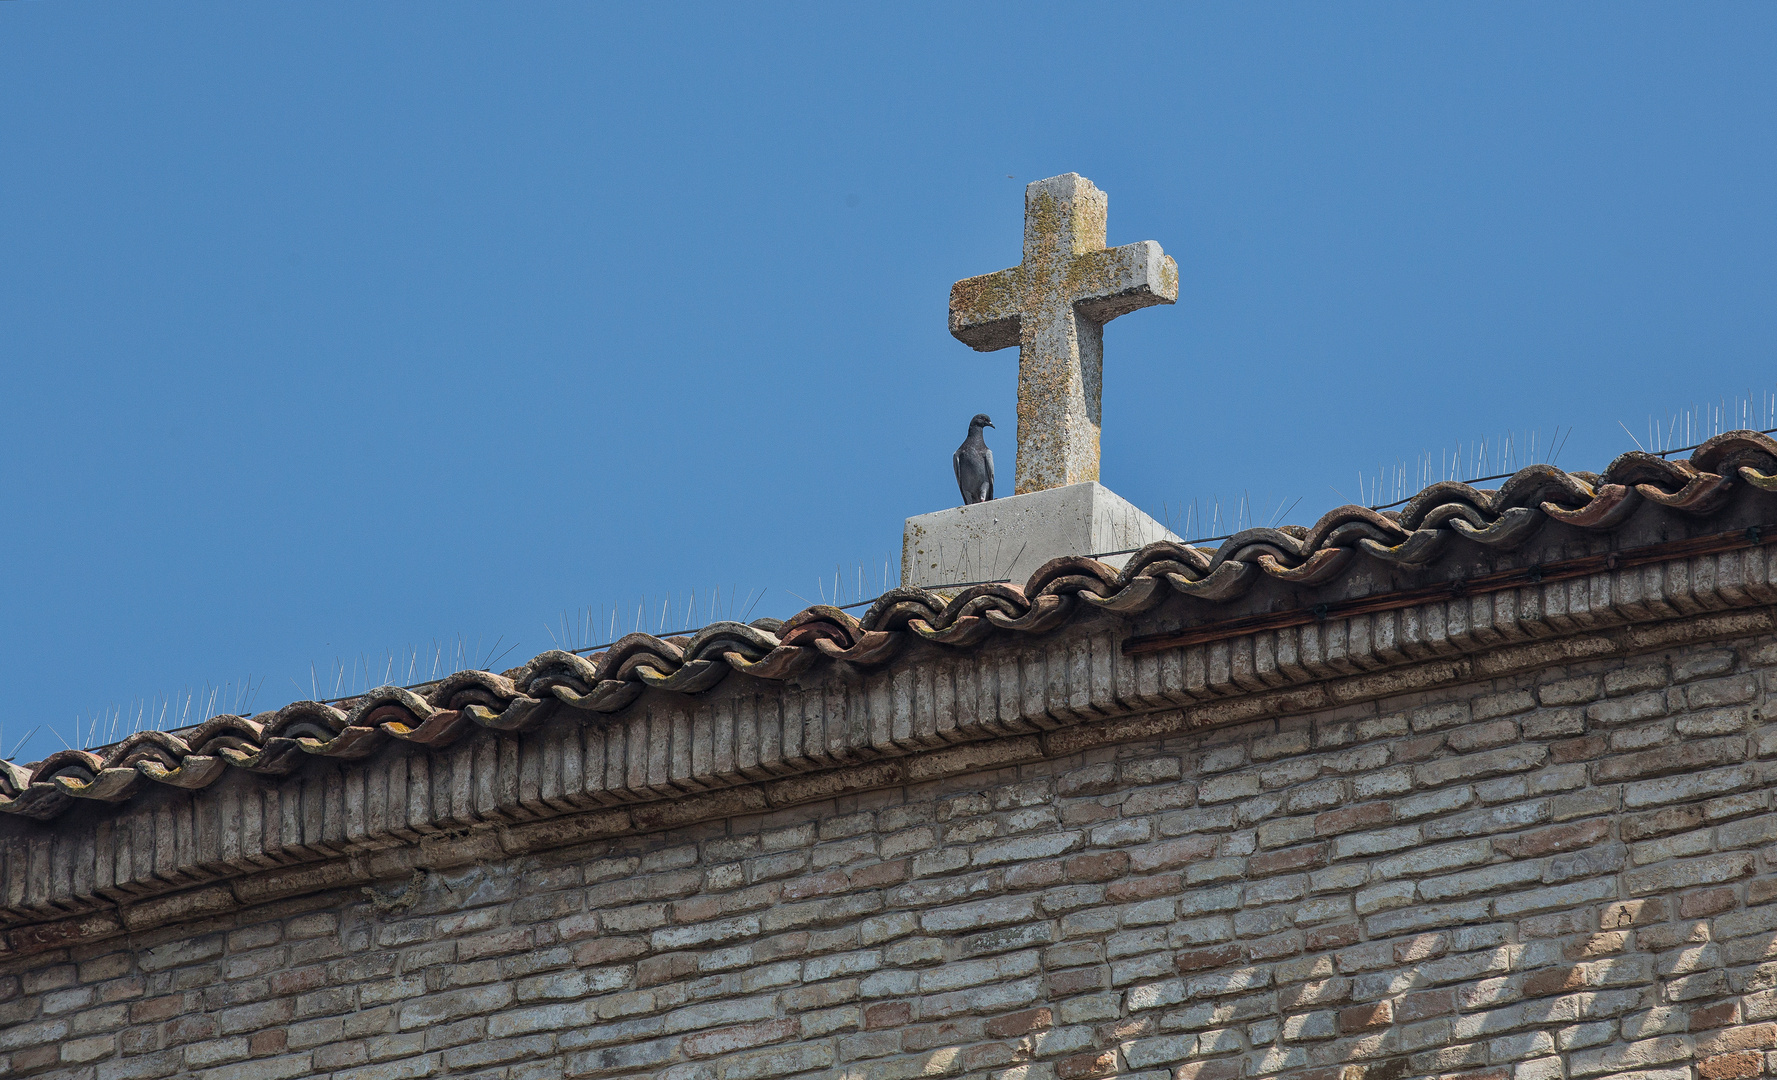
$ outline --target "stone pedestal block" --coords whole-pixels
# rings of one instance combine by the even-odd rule
[[[1022,586],[1036,569],[1052,558],[1069,555],[1090,555],[1136,548],[1161,539],[1179,540],[1156,520],[1094,480],[935,512],[907,519],[904,530],[902,583],[929,588],[991,580],[1005,579]],[[1121,568],[1128,555],[1104,556],[1103,561]]]

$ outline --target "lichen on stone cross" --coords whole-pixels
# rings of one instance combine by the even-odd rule
[[[1071,173],[1030,183],[1026,188],[1023,260],[1019,266],[957,282],[950,293],[949,325],[953,336],[980,352],[1020,347],[1015,494],[1023,494],[1099,478],[1103,324],[1140,307],[1177,301],[1178,265],[1152,240],[1105,249],[1107,196],[1084,177]]]

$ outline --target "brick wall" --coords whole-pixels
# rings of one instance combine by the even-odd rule
[[[1690,649],[1164,740],[491,864],[290,901],[0,965],[0,1076],[275,1078],[658,1076],[682,1080],[830,1077],[1178,1078],[1635,1077],[1669,1080],[1777,1075],[1777,724],[1763,708],[1777,643]]]

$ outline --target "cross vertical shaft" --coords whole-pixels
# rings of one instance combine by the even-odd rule
[[[1020,348],[1016,482],[1015,493],[1022,494],[1099,478],[1103,324],[1139,307],[1177,301],[1177,266],[1152,240],[1106,249],[1107,196],[1087,179],[1072,173],[1031,183],[1026,189],[1023,261],[1016,267],[955,283],[950,299],[950,327],[954,336],[981,352],[1016,346]]]

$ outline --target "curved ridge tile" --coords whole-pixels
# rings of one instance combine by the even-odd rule
[[[217,754],[230,765],[260,775],[280,776],[289,774],[301,765],[304,757],[293,739],[278,738],[269,740],[264,746],[242,747],[223,745],[217,747]]]
[[[641,664],[637,669],[637,674],[645,686],[681,693],[696,693],[714,686],[731,670],[725,661],[694,659],[684,661],[673,671],[663,672],[651,666]],[[818,640],[816,644],[825,644],[825,640]]]
[[[898,631],[861,631],[852,644],[843,648],[831,638],[819,637],[812,639],[815,648],[828,658],[856,664],[871,665],[885,662],[897,652],[905,639],[905,633]]]
[[[967,615],[958,618],[942,629],[936,628],[924,619],[910,619],[906,626],[907,631],[914,633],[924,640],[952,647],[966,647],[984,640],[994,629],[993,624],[981,616]]]
[[[1661,490],[1679,490],[1699,471],[1687,461],[1674,461],[1638,450],[1621,454],[1605,468],[1603,475],[1607,482],[1636,486],[1650,483]]]
[[[1257,562],[1261,555],[1268,555],[1292,566],[1305,558],[1307,551],[1302,538],[1280,529],[1261,527],[1241,531],[1223,542],[1211,563],[1211,568],[1228,561]]]
[[[1400,534],[1420,530],[1433,510],[1454,505],[1465,505],[1483,513],[1493,510],[1496,491],[1476,488],[1466,482],[1445,480],[1436,482],[1416,494],[1403,506],[1395,523]]]
[[[1549,464],[1536,464],[1517,471],[1501,485],[1493,501],[1494,509],[1502,511],[1511,508],[1537,509],[1547,502],[1563,506],[1583,506],[1594,498],[1593,486]]]
[[[0,798],[0,813],[7,813],[42,821],[53,819],[73,804],[73,799],[51,782],[29,784],[17,796]]]
[[[514,682],[528,695],[535,696],[558,687],[566,687],[583,695],[600,681],[599,667],[606,654],[598,654],[591,658],[563,650],[548,650],[531,660]],[[449,704],[448,699],[442,699],[436,691],[431,698],[440,704]]]
[[[1777,474],[1767,474],[1752,466],[1742,466],[1737,470],[1740,478],[1759,490],[1770,492],[1777,492]]]
[[[507,676],[483,671],[466,670],[454,673],[427,688],[425,698],[428,704],[441,709],[455,709],[466,701],[474,700],[488,704],[508,700],[521,694],[514,679]],[[534,658],[516,671],[527,672],[540,661],[559,654],[555,649]]]
[[[1544,502],[1540,508],[1554,520],[1592,530],[1606,530],[1621,525],[1642,503],[1640,492],[1627,484],[1600,484],[1592,501],[1570,510],[1551,502]]]
[[[1511,550],[1523,544],[1543,525],[1547,517],[1541,510],[1524,507],[1515,507],[1506,510],[1491,524],[1478,528],[1461,517],[1450,520],[1452,529],[1466,539],[1502,550]]]
[[[1101,595],[1108,593],[1117,583],[1119,573],[1107,565],[1086,555],[1060,557],[1049,560],[1032,573],[1022,591],[1025,596],[1033,599],[1064,580],[1075,579],[1073,584],[1064,587],[1072,592],[1082,588],[1089,588]]]
[[[860,619],[860,625],[870,629],[894,629],[902,625],[905,619],[920,618],[935,620],[953,602],[934,592],[915,586],[902,585],[888,591],[875,600]],[[976,586],[963,591],[957,598],[965,596],[984,586]]]
[[[1737,472],[1742,468],[1751,467],[1765,473],[1777,472],[1777,440],[1763,433],[1749,430],[1734,430],[1715,436],[1701,444],[1691,456],[1691,464],[1700,471],[1728,474]]]
[[[52,781],[67,795],[77,798],[108,802],[121,802],[133,795],[143,776],[134,768],[106,768],[100,770],[97,776],[90,780],[84,780],[66,775],[56,775]]]
[[[758,678],[776,681],[791,679],[812,665],[818,658],[816,653],[806,649],[790,646],[781,646],[757,662],[747,660],[735,653],[723,658],[738,672]]]
[[[1167,579],[1176,592],[1199,599],[1213,601],[1223,601],[1239,595],[1249,588],[1258,572],[1254,565],[1235,561],[1220,564],[1202,578],[1193,579],[1174,573],[1167,574]]]
[[[838,648],[850,648],[866,632],[858,620],[839,608],[829,605],[816,605],[804,610],[786,621],[778,636],[782,644],[789,646],[812,646],[819,641],[826,641]]]
[[[1383,561],[1408,566],[1420,566],[1429,562],[1439,554],[1451,533],[1442,529],[1417,529],[1399,545],[1389,546],[1367,538],[1360,540],[1359,544],[1364,551]],[[1451,520],[1467,520],[1456,516]]]
[[[507,703],[498,711],[479,703],[467,703],[461,711],[474,722],[484,728],[504,732],[519,732],[531,730],[543,723],[554,710],[555,700],[520,696]]]
[[[205,752],[225,745],[243,751],[256,751],[262,746],[266,737],[264,721],[228,714],[209,719],[181,739],[191,752]],[[265,717],[277,714],[260,714]]]
[[[1669,493],[1652,483],[1637,484],[1637,489],[1643,497],[1686,513],[1699,516],[1711,513],[1725,503],[1732,492],[1735,477],[1706,472],[1699,472],[1689,478],[1683,486],[1676,491]]]
[[[1010,618],[998,611],[988,610],[984,617],[997,628],[1030,633],[1044,632],[1057,626],[1067,617],[1074,604],[1072,595],[1059,595],[1046,593],[1035,598],[1027,612],[1016,618]]]
[[[684,649],[686,656],[696,659],[718,659],[731,652],[736,652],[754,659],[762,658],[780,645],[781,641],[777,635],[740,622],[718,622],[701,629]]]
[[[29,788],[32,770],[4,759],[0,759],[0,799],[15,798]]]
[[[613,679],[599,681],[582,691],[567,685],[558,684],[549,687],[549,692],[558,700],[577,709],[608,714],[616,712],[630,704],[643,693],[646,688],[640,681],[632,682]]]
[[[311,701],[299,701],[288,704],[274,713],[262,714],[254,719],[263,725],[264,736],[267,740],[279,738],[294,739],[303,737],[328,738],[344,730],[347,725],[347,713],[327,704]],[[220,717],[216,720],[238,721],[238,717]]]
[[[684,650],[674,641],[642,633],[632,633],[621,639],[602,655],[597,668],[597,680],[624,680],[644,667],[666,676],[676,669],[684,662]]]
[[[1138,576],[1163,577],[1169,574],[1179,574],[1194,579],[1206,575],[1210,569],[1216,552],[1169,541],[1161,541],[1145,546],[1132,555],[1124,569],[1124,574],[1131,578]]]
[[[346,719],[346,727],[371,727],[403,715],[422,721],[436,710],[426,699],[408,689],[395,686],[382,686],[371,690],[356,700]]]
[[[1156,606],[1168,596],[1163,577],[1141,576],[1130,581],[1107,596],[1102,596],[1090,591],[1082,590],[1075,593],[1076,598],[1096,608],[1123,614],[1134,614],[1147,611]]]
[[[1297,566],[1286,566],[1270,554],[1261,555],[1258,561],[1260,568],[1273,577],[1298,585],[1317,585],[1329,580],[1344,569],[1355,552],[1352,547],[1328,547],[1315,552]]]
[[[195,753],[188,741],[173,733],[151,730],[134,733],[118,744],[113,753],[107,760],[107,769],[133,769],[141,776],[161,784],[188,789],[204,788],[219,779],[226,770],[226,763],[216,755]]]
[[[436,709],[427,717],[414,724],[400,718],[383,721],[380,726],[383,733],[401,741],[413,742],[428,746],[443,746],[455,741],[472,722],[462,710],[448,709]]]
[[[176,765],[168,766],[156,760],[144,760],[136,762],[134,767],[142,776],[162,784],[187,789],[197,789],[209,786],[221,777],[226,770],[227,764],[221,757],[197,754],[190,754],[181,758]]]
[[[1360,540],[1369,539],[1385,545],[1399,544],[1411,534],[1411,530],[1402,529],[1396,521],[1377,515],[1367,518],[1355,517],[1340,521],[1333,525],[1314,548],[1318,550],[1335,547],[1358,549]]]
[[[1108,584],[1101,575],[1086,573],[1076,573],[1055,577],[1046,583],[1038,595],[1064,595],[1071,596],[1085,594],[1103,598],[1114,594],[1116,590],[1114,580]]]
[[[304,753],[344,760],[358,760],[369,756],[387,742],[389,737],[376,727],[348,726],[332,738],[324,739],[306,735],[298,737],[294,741],[297,747]]]
[[[37,764],[33,771],[31,780],[32,784],[52,782],[59,776],[89,781],[97,777],[104,767],[104,760],[95,753],[85,750],[67,749],[53,753]]]

